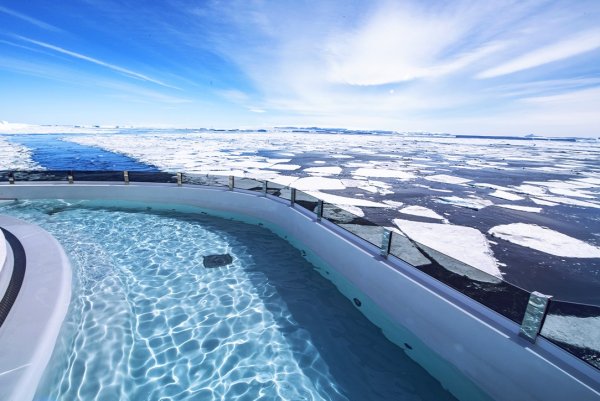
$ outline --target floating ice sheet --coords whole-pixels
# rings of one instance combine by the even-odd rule
[[[496,226],[489,230],[489,233],[494,236],[519,245],[557,256],[563,257],[582,258],[600,258],[600,248],[577,239],[547,228],[532,224],[520,223],[514,223],[510,224]]]
[[[600,327],[600,316],[588,317],[580,317],[565,315],[560,315],[548,314],[545,319],[542,334],[546,337],[583,348],[588,348],[600,352],[600,335],[597,334]]]
[[[311,174],[328,175],[338,175],[342,172],[342,168],[337,166],[329,166],[325,167],[311,167],[304,169],[304,171]]]
[[[5,138],[0,137],[0,170],[27,170],[40,169],[40,166],[32,160],[31,152],[27,147],[14,143],[10,142]]]
[[[416,178],[416,177],[413,173],[405,171],[385,169],[383,168],[359,168],[352,173],[353,175],[367,177],[390,178],[395,178],[404,180],[408,180]]]
[[[404,208],[399,210],[399,212],[406,214],[424,217],[440,220],[447,220],[445,218],[434,211],[428,208],[420,206],[408,206]]]
[[[504,204],[497,204],[493,206],[495,206],[504,208],[509,209],[526,212],[535,213],[540,213],[542,210],[542,208],[538,207],[522,206],[518,205]]]
[[[492,193],[489,195],[497,198],[513,201],[516,201],[524,199],[523,197],[512,193],[503,191],[501,190],[497,190]]]
[[[450,184],[463,185],[471,181],[470,179],[466,179],[459,177],[443,174],[438,174],[436,175],[431,175],[424,177],[427,180],[435,182],[446,183]]]
[[[449,196],[447,197],[440,197],[435,201],[442,203],[450,204],[475,210],[479,210],[492,205],[494,203],[488,200],[474,197],[463,198],[456,196]]]
[[[400,219],[395,219],[394,222],[404,234],[415,241],[468,265],[462,267],[458,264],[445,262],[439,259],[438,262],[456,273],[468,276],[476,281],[499,282],[502,276],[486,237],[475,228],[448,224],[424,223]],[[488,274],[477,274],[478,270]]]

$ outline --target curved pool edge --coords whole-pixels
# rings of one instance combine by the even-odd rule
[[[285,239],[297,241],[294,245],[331,267],[342,280],[334,283],[345,296],[352,300],[352,290],[357,289],[368,298],[359,309],[395,343],[461,400],[480,400],[482,392],[496,400],[560,400],[565,399],[600,400],[600,377],[596,370],[540,337],[534,345],[517,336],[519,326],[408,265],[384,259],[378,256],[378,248],[360,243],[329,222],[315,220],[315,216],[280,199],[253,192],[210,187],[176,186],[165,184],[78,183],[74,185],[61,183],[2,185],[0,196],[27,199],[62,198],[146,202],[188,206],[210,210],[211,214],[234,218],[251,223],[262,223]],[[460,375],[446,376],[454,366]],[[414,345],[418,339],[418,345],[408,350],[404,343]]]
[[[26,260],[25,275],[19,292],[4,322],[0,328],[0,399],[10,401],[31,400],[34,396],[36,389],[51,356],[70,303],[72,274],[71,265],[62,247],[54,237],[38,226],[7,216],[0,216],[0,226],[15,236],[23,248]]]

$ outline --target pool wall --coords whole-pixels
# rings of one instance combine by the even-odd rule
[[[71,299],[71,265],[60,244],[49,233],[37,226],[11,217],[0,216],[0,225],[12,238],[12,245],[6,248],[6,259],[0,277],[3,282],[0,291],[0,299],[8,293],[5,285],[6,273],[17,274],[17,265],[25,269],[17,296],[0,328],[0,400],[13,401],[31,400],[50,358]]]
[[[426,369],[460,400],[480,400],[487,396],[496,400],[600,400],[600,378],[597,370],[542,338],[532,344],[518,336],[519,326],[401,261],[381,258],[377,247],[367,244],[327,221],[316,222],[314,215],[300,208],[294,208],[281,199],[241,190],[230,191],[226,189],[162,184],[77,183],[72,185],[61,183],[43,184],[20,183],[0,186],[0,197],[30,199],[56,198],[136,201],[195,206],[213,211],[216,215],[235,216],[250,222],[262,222],[301,249],[306,251],[333,271],[328,276],[348,298],[362,297],[360,310],[413,359]]]

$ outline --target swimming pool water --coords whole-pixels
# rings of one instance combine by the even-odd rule
[[[352,304],[302,256],[300,251],[265,228],[201,214],[140,208],[118,208],[99,203],[55,201],[19,201],[0,207],[0,212],[34,222],[52,233],[63,245],[73,264],[74,282],[73,299],[54,353],[35,399],[40,400],[326,400],[445,400],[454,399],[432,377],[383,336]],[[230,265],[211,269],[203,267],[203,256],[228,253],[233,258]]]

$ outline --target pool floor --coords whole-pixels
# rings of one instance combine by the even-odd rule
[[[156,210],[151,208],[121,209],[96,203],[54,201],[20,201],[0,206],[0,212],[38,224],[56,237],[63,245],[73,264],[74,278],[73,300],[54,353],[35,398],[39,400],[233,400],[449,400],[454,399],[438,382],[387,339],[352,304],[302,256],[300,251],[265,228],[201,214]],[[226,253],[232,257],[229,265],[213,268],[203,267],[204,256]]]

